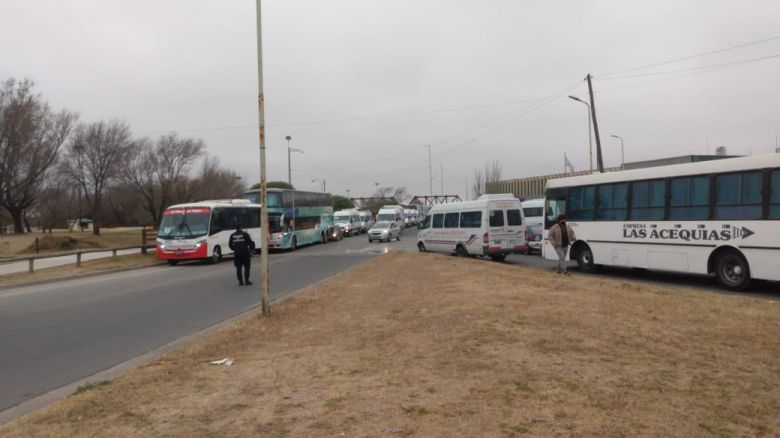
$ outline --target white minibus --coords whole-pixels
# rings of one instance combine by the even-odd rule
[[[393,205],[386,205],[381,208],[378,212],[376,218],[376,222],[386,221],[389,222],[397,222],[400,227],[405,227],[404,209],[402,207]]]
[[[538,199],[533,199],[522,201],[521,205],[526,223],[526,225],[541,225],[544,221],[544,201],[543,197]]]
[[[349,236],[357,235],[361,233],[361,225],[360,212],[355,209],[346,209],[335,212],[333,215],[334,224],[340,226],[344,235]]]
[[[421,252],[428,251],[435,252],[454,253],[460,256],[488,256],[497,261],[503,261],[508,254],[525,251],[525,227],[520,201],[509,194],[483,195],[478,200],[435,205],[430,209],[418,234],[418,248]]]
[[[244,199],[207,201],[174,205],[164,210],[158,232],[156,243],[156,254],[159,259],[166,260],[169,264],[174,265],[183,260],[205,259],[214,262],[218,261],[225,255],[233,253],[228,244],[229,237],[239,225],[248,232],[259,250],[260,242],[260,206]]]
[[[370,229],[373,224],[373,216],[370,210],[359,210],[361,228],[361,232],[366,233]]]
[[[780,153],[751,156],[604,173],[551,180],[547,181],[543,254],[546,259],[558,259],[547,238],[548,230],[554,225],[559,214],[565,214],[578,239],[570,247],[569,257],[577,261],[581,270],[592,271],[599,265],[630,267],[701,274],[713,274],[724,287],[734,290],[745,290],[753,279],[780,280]]]

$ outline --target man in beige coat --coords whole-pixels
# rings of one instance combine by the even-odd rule
[[[558,263],[557,272],[566,275],[570,275],[567,270],[566,260],[569,250],[570,244],[576,240],[576,237],[574,231],[571,226],[566,223],[565,216],[562,214],[558,216],[557,223],[551,227],[548,233],[548,239],[554,248],[559,258]]]

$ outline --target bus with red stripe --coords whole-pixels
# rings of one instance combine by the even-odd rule
[[[156,243],[156,253],[158,258],[174,265],[181,261],[192,260],[204,260],[216,262],[226,255],[232,254],[228,244],[229,237],[239,225],[248,232],[259,248],[260,236],[260,206],[244,199],[205,201],[170,206],[163,212]]]

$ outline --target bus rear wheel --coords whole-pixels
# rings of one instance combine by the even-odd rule
[[[587,246],[585,246],[579,250],[576,255],[576,259],[578,264],[579,270],[586,273],[593,273],[596,269],[596,265],[594,264],[592,250]]]
[[[504,254],[495,254],[490,256],[490,258],[494,261],[498,262],[502,262],[506,259],[506,255]]]
[[[418,242],[417,246],[420,253],[421,252],[426,252],[426,250],[425,246],[423,242]]]
[[[716,276],[720,284],[727,289],[735,291],[744,291],[749,285],[751,281],[750,271],[748,263],[740,253],[730,250],[719,255],[716,262]]]
[[[456,248],[456,255],[460,257],[467,257],[470,255],[469,254],[465,247],[461,245],[458,245]]]

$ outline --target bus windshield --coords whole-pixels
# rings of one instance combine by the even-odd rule
[[[165,211],[158,231],[158,237],[163,238],[194,238],[207,235],[209,229],[210,215],[210,208],[184,208],[182,209],[173,209]]]

